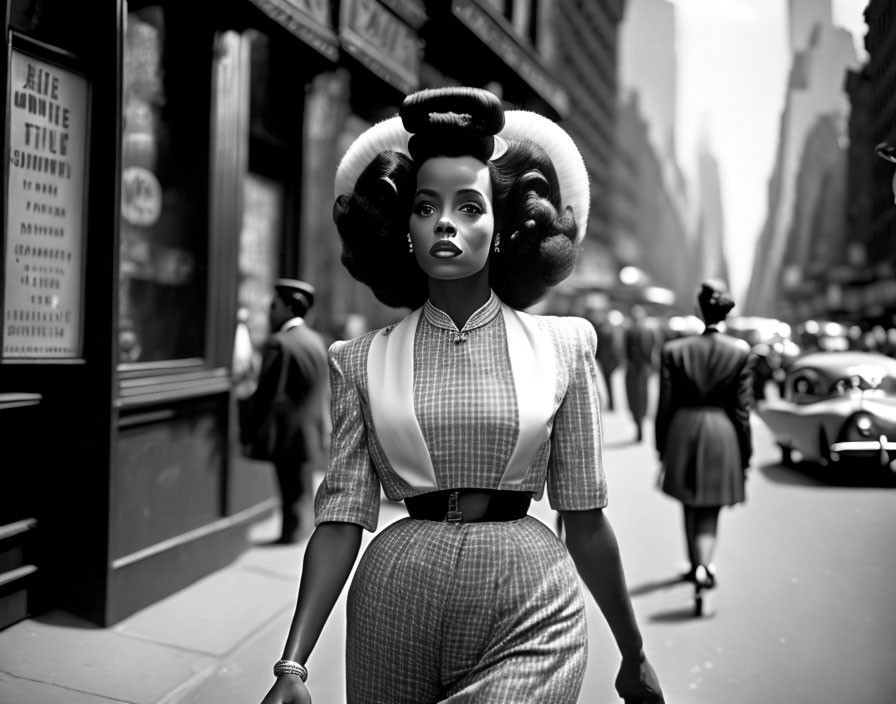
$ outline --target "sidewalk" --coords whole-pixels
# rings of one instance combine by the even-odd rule
[[[251,528],[253,547],[229,565],[107,629],[64,612],[55,611],[24,620],[0,632],[0,704],[258,704],[273,682],[272,665],[280,655],[293,612],[302,558],[311,526],[305,528],[301,542],[290,546],[264,545],[278,535],[278,516]],[[309,687],[315,702],[344,703],[344,590],[309,661]],[[401,506],[384,500],[381,507],[379,529],[407,514]],[[533,505],[531,513],[552,526],[553,514],[544,500]],[[362,551],[373,536],[365,531]]]
[[[27,619],[0,632],[0,704],[109,704],[117,702],[133,704],[259,703],[273,679],[270,668],[280,653],[293,610],[298,576],[308,533],[300,544],[289,546],[263,546],[264,542],[277,536],[277,517],[252,527],[252,542],[257,544],[230,565],[107,629],[58,610]]]

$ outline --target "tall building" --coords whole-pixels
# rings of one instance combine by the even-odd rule
[[[698,254],[698,268],[697,275],[701,278],[718,278],[730,283],[728,264],[725,252],[725,221],[722,197],[722,187],[719,163],[707,144],[701,143],[698,156],[698,215],[696,239],[696,247]]]
[[[617,118],[618,72],[618,35],[626,0],[561,0],[556,3],[538,3],[544,8],[550,7],[551,41],[544,51],[569,97],[569,116],[562,123],[582,152],[589,174],[591,189],[591,201],[588,234],[571,283],[579,286],[606,285],[615,279],[619,268],[613,251],[611,200],[613,191],[612,166],[615,154],[615,129]]]
[[[614,196],[615,228],[615,250],[620,266],[634,267],[642,272],[649,284],[670,291],[675,298],[663,302],[684,311],[690,311],[699,272],[692,241],[675,194],[669,190],[663,175],[662,159],[648,138],[649,124],[641,112],[637,93],[631,92],[621,101],[617,131],[618,155],[614,165],[616,185]]]
[[[896,143],[896,4],[890,0],[871,0],[864,13],[868,27],[865,43],[869,56],[868,69],[871,86],[872,116],[871,133],[874,144],[886,141],[892,144]],[[893,203],[892,190],[887,186],[891,182],[894,165],[876,157],[872,162],[872,229],[869,239],[869,260],[877,262],[888,262],[892,267],[887,271],[881,271],[882,276],[893,276],[896,269],[896,208]],[[896,311],[896,299],[888,297],[884,304],[891,313]]]
[[[658,153],[673,160],[675,156],[675,123],[677,100],[677,82],[676,25],[675,6],[668,0],[635,0],[628,3],[620,30],[620,83],[627,89],[634,89],[639,93],[641,110],[648,123],[650,137]]]
[[[643,271],[644,280],[673,292],[678,304],[686,307],[693,296],[695,269],[691,254],[694,243],[691,209],[684,177],[678,164],[675,149],[677,86],[676,23],[675,6],[667,0],[638,0],[627,4],[624,21],[620,27],[620,83],[617,131],[617,150],[614,165],[615,188],[612,197],[614,208],[613,247],[620,265]]]
[[[768,190],[768,210],[757,244],[745,308],[748,312],[784,318],[794,317],[787,298],[811,299],[825,293],[812,288],[818,284],[807,278],[807,261],[787,261],[788,252],[805,251],[791,247],[791,238],[801,238],[811,225],[812,213],[801,200],[807,193],[805,179],[824,180],[825,172],[801,173],[801,169],[813,159],[803,159],[808,143],[816,149],[821,140],[816,136],[810,143],[809,139],[821,121],[828,120],[837,132],[830,149],[840,150],[845,142],[848,105],[843,87],[847,69],[857,66],[857,58],[851,34],[825,20],[812,26],[807,47],[793,54],[784,106],[780,121],[776,159]],[[813,14],[808,3],[796,3],[791,6],[799,15],[790,21],[803,29]]]
[[[849,72],[846,82],[851,108],[849,122],[849,143],[847,169],[848,206],[847,215],[848,238],[843,261],[848,273],[840,287],[837,314],[868,327],[874,325],[892,326],[896,321],[896,210],[892,200],[891,180],[895,166],[875,156],[875,146],[885,141],[896,145],[896,4],[885,0],[871,0],[865,9],[864,16],[868,29],[864,39],[868,59],[861,69]]]
[[[788,0],[789,45],[791,53],[795,54],[804,50],[809,46],[812,33],[817,25],[831,25],[833,21],[831,0]]]

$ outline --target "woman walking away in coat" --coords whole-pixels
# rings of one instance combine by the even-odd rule
[[[750,420],[753,358],[747,343],[719,332],[719,327],[735,304],[720,281],[707,281],[702,284],[697,299],[700,314],[706,326],[702,335],[669,341],[662,350],[660,388],[655,431],[656,445],[663,467],[662,491],[683,503],[686,549],[691,566],[685,577],[696,584],[696,609],[699,616],[703,607],[703,592],[716,586],[714,559],[720,508],[745,501],[745,479],[752,451]]]

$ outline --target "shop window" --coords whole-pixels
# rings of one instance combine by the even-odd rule
[[[246,33],[250,47],[250,118],[248,171],[243,178],[243,214],[239,245],[237,294],[240,317],[245,317],[257,356],[269,334],[268,317],[274,279],[293,270],[286,263],[294,254],[294,244],[285,236],[292,182],[297,176],[300,157],[293,148],[302,120],[296,91],[282,89],[293,82],[288,73],[296,63],[282,47],[261,32],[250,30]]]
[[[283,185],[273,180],[250,172],[244,177],[243,202],[243,219],[239,247],[239,260],[238,306],[245,318],[257,356],[269,333],[268,315],[274,280],[277,276],[279,255],[279,247],[285,198]]]
[[[203,88],[208,85],[208,58],[197,47],[202,41],[189,33],[189,23],[159,4],[128,12],[124,51],[122,154],[122,184],[119,298],[119,360],[126,363],[153,363],[202,358],[205,353],[207,212],[208,116]]]

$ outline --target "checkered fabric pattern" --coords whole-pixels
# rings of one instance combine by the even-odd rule
[[[359,565],[348,596],[347,691],[349,704],[501,703],[575,704],[585,669],[587,646],[584,606],[574,565],[564,545],[540,521],[528,516],[515,522],[455,524],[405,519],[389,526],[371,542]]]
[[[439,488],[502,488],[502,474],[516,445],[518,409],[500,301],[495,296],[459,331],[446,314],[427,303],[417,328],[414,343],[414,403],[417,419],[429,450]],[[583,510],[607,505],[607,493],[601,455],[601,430],[595,357],[596,335],[590,323],[577,317],[533,316],[538,326],[554,344],[556,369],[544,371],[557,379],[550,439],[536,451],[523,482],[512,488],[531,492],[538,500],[546,487],[551,504],[556,510]],[[373,336],[384,332],[379,330],[348,342],[336,342],[330,348],[333,430],[329,468],[316,496],[316,522],[353,522],[375,531],[378,517],[380,485],[392,501],[419,493],[393,471],[375,433],[368,400],[367,357]],[[454,341],[458,332],[467,334],[462,344]]]

